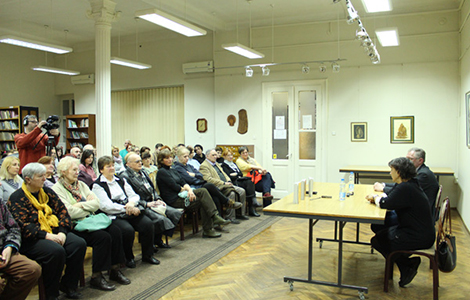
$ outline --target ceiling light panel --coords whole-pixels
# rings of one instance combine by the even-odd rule
[[[113,64],[115,64],[133,68],[140,69],[148,69],[152,67],[151,65],[138,62],[121,58],[117,57],[111,57],[110,62]]]
[[[389,28],[385,29],[380,29],[376,30],[376,34],[378,39],[380,43],[383,47],[398,46],[399,44],[399,39],[398,32],[397,28]]]
[[[392,6],[390,0],[361,0],[365,9],[367,13],[374,13],[379,12],[390,11],[392,10]]]
[[[264,58],[264,54],[238,43],[232,43],[230,44],[223,44],[222,47],[223,48],[227,50],[246,57],[250,59],[253,59]]]
[[[201,28],[189,23],[174,16],[164,12],[157,9],[148,9],[135,12],[135,16],[143,19],[176,32],[189,37],[206,35],[207,31]]]
[[[78,75],[81,73],[78,71],[71,70],[56,68],[44,66],[36,66],[31,68],[32,70],[45,72],[52,73],[67,75]]]
[[[63,54],[68,53],[73,51],[72,48],[51,44],[33,40],[23,38],[9,35],[0,37],[0,42],[23,47],[59,54]]]

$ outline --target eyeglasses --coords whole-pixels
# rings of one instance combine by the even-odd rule
[[[37,119],[36,121],[29,121],[29,123],[36,124],[38,123]]]

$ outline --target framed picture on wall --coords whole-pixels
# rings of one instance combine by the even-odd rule
[[[351,141],[354,142],[367,142],[367,122],[351,122]]]
[[[390,143],[414,143],[414,116],[404,116],[400,117],[390,117]]]
[[[203,133],[207,131],[207,120],[203,118],[197,120],[196,128],[199,133]]]
[[[467,147],[470,148],[470,91],[465,94],[465,99],[466,109],[465,113],[466,121],[466,139]]]

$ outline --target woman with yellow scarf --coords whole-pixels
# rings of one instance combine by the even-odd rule
[[[12,194],[7,204],[11,213],[21,229],[22,237],[22,244],[19,252],[42,265],[42,273],[46,295],[46,299],[56,299],[59,295],[59,289],[65,293],[67,298],[76,299],[81,298],[81,294],[77,291],[78,282],[87,246],[85,240],[71,232],[72,223],[66,208],[54,191],[43,186],[46,179],[46,168],[40,163],[30,163],[23,168],[22,173],[24,180],[22,187]],[[64,265],[68,265],[63,276]]]

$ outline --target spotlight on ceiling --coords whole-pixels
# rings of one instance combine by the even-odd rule
[[[359,40],[364,40],[368,38],[369,38],[367,31],[363,27],[356,30],[356,39]]]
[[[301,68],[303,74],[309,74],[310,70],[310,67],[309,66],[305,64],[305,66],[304,64]]]
[[[334,62],[332,64],[332,72],[335,73],[339,73],[340,69],[340,65],[338,63]]]
[[[321,73],[325,73],[327,69],[325,65],[323,64],[322,63],[319,67],[320,74]]]
[[[357,20],[359,20],[359,16],[357,12],[350,1],[348,0],[346,0],[346,5],[348,14],[347,18],[347,22],[348,24],[352,24]]]
[[[262,66],[262,76],[269,76],[270,72],[270,69],[268,67],[264,66]]]
[[[246,67],[245,72],[246,72],[245,75],[247,77],[252,77],[253,75],[253,71],[250,67]]]

